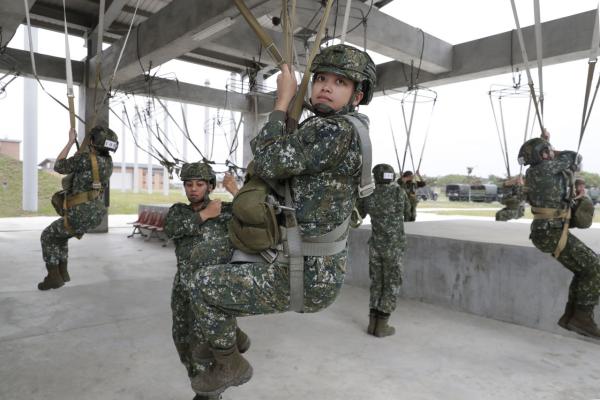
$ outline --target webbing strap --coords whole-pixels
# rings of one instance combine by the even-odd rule
[[[100,179],[99,172],[97,157],[94,151],[90,151],[89,155],[91,163],[92,169],[92,173],[93,181],[92,186],[93,190],[100,190],[102,187]]]
[[[557,246],[553,253],[554,258],[558,258],[566,246],[567,241],[568,239],[568,235],[569,223],[571,215],[571,208],[567,209],[567,213],[566,217],[563,222],[563,227],[562,231],[561,236],[557,244]]]
[[[561,236],[554,251],[552,252],[553,257],[558,258],[565,247],[567,242],[568,236],[569,223],[571,216],[571,209],[569,208],[563,210],[561,209],[534,207],[532,205],[531,210],[534,215],[534,220],[543,219],[555,219],[559,218],[563,220],[563,226]]]
[[[358,194],[360,198],[366,197],[373,193],[375,186],[372,180],[371,166],[372,164],[372,148],[367,124],[355,116],[347,114],[343,116],[353,125],[359,136],[362,159],[360,185],[359,183]]]
[[[294,209],[288,180],[285,184],[285,202],[287,207],[291,209],[284,211],[286,219],[286,226],[284,230],[287,246],[287,253],[289,257],[290,291],[290,307],[292,311],[303,312],[304,304],[304,260],[302,255],[301,242],[301,237]]]
[[[74,195],[67,196],[66,208],[71,208],[77,205],[85,203],[89,201],[92,201],[96,199],[100,196],[100,192],[96,190],[91,190],[93,191],[81,192]]]

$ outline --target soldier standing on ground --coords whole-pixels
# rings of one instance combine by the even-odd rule
[[[410,216],[411,207],[405,191],[399,186],[394,183],[394,168],[387,164],[378,164],[373,169],[373,175],[376,186],[373,195],[357,200],[357,210],[363,219],[368,213],[371,218],[372,233],[369,242],[369,274],[371,282],[370,291],[370,309],[367,333],[379,337],[391,336],[395,333],[394,327],[388,325],[390,314],[395,310],[402,280],[402,263],[406,245],[403,219]]]
[[[568,231],[571,216],[572,188],[572,177],[574,172],[580,170],[581,156],[571,151],[555,152],[548,141],[541,138],[533,138],[524,143],[519,152],[519,164],[530,166],[526,172],[527,192],[526,196],[534,215],[530,237],[535,247],[545,253],[551,253],[561,264],[574,273],[569,289],[568,301],[565,310],[558,323],[562,327],[580,334],[600,339],[600,332],[594,320],[593,312],[600,294],[600,260],[595,252]]]
[[[85,152],[78,152],[74,156],[67,158],[68,154],[76,140],[77,135],[74,129],[69,130],[69,141],[57,157],[54,168],[56,172],[63,174],[70,174],[63,178],[64,197],[60,203],[62,217],[55,221],[44,230],[41,235],[41,242],[42,252],[48,274],[38,286],[38,290],[58,289],[71,280],[67,270],[68,252],[68,240],[73,237],[80,239],[85,233],[99,225],[107,213],[103,198],[103,192],[108,186],[113,168],[112,158],[109,153],[116,151],[118,144],[117,135],[107,127],[97,126],[90,131],[91,138],[89,150]]]
[[[417,172],[418,181],[414,181],[414,175],[412,171],[406,170],[402,175],[400,179],[398,180],[398,184],[405,190],[408,197],[411,208],[409,218],[405,219],[406,222],[414,222],[416,219],[417,211],[416,211],[418,200],[416,193],[417,188],[420,188],[426,186],[426,182],[422,180],[418,171]]]
[[[335,239],[344,246],[337,252],[328,256],[306,255],[303,251],[303,296],[301,300],[304,312],[317,312],[332,304],[342,287],[347,257],[347,239],[349,218],[357,197],[362,158],[358,131],[345,115],[351,115],[362,124],[368,127],[368,117],[353,111],[360,104],[369,104],[375,85],[375,66],[367,53],[346,45],[336,45],[322,50],[315,58],[311,68],[313,75],[311,101],[316,116],[306,119],[293,134],[286,134],[286,112],[297,90],[295,75],[286,64],[277,79],[277,101],[268,121],[251,143],[256,174],[265,179],[286,180],[289,184],[292,205],[303,241],[342,231]],[[236,346],[235,317],[291,311],[290,267],[283,251],[274,262],[245,262],[237,264],[217,265],[201,269],[196,275],[196,303],[201,328],[208,341],[207,346],[216,358],[216,365],[193,380],[192,385],[196,392],[204,395],[220,393],[228,387],[243,384],[252,377],[252,366],[240,355]]]
[[[216,185],[216,176],[208,163],[195,162],[183,164],[180,174],[189,204],[177,203],[171,206],[165,220],[165,234],[174,241],[177,260],[177,271],[174,279],[171,299],[173,340],[181,361],[186,368],[190,379],[207,370],[214,361],[212,354],[202,350],[202,344],[206,342],[197,321],[193,308],[191,292],[195,283],[193,279],[194,273],[205,266],[229,262],[233,251],[229,238],[227,225],[231,217],[231,203],[209,198]],[[243,354],[249,347],[250,341],[246,334],[238,328],[236,334],[239,351]],[[234,196],[237,192],[237,185],[233,176],[226,174],[223,183],[225,188]],[[219,395],[211,396],[196,395],[193,400],[205,400],[218,399]]]

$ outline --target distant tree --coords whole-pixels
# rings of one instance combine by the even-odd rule
[[[591,187],[600,187],[600,175],[596,173],[581,171],[578,175],[583,177],[586,182],[586,186]]]

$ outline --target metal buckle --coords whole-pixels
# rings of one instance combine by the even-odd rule
[[[260,254],[269,264],[271,264],[277,259],[278,253],[276,250],[268,249],[261,251]]]
[[[358,194],[360,198],[363,198],[368,196],[372,194],[376,185],[372,182],[364,186],[358,186]]]
[[[100,183],[92,183],[92,189],[95,190],[101,190],[102,188],[102,184]]]

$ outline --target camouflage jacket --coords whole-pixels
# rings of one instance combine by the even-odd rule
[[[402,181],[402,177],[398,181],[398,185],[404,189],[411,200],[416,200],[416,192],[417,188],[420,188],[426,186],[426,183],[423,181],[410,181],[406,182]]]
[[[377,184],[373,193],[368,197],[359,199],[356,204],[358,212],[364,218],[368,213],[371,218],[372,234],[368,244],[374,245],[387,246],[392,243],[397,244],[404,240],[404,219],[409,217],[411,208],[408,197],[404,189],[395,184]]]
[[[526,173],[526,186],[527,184],[526,197],[528,202],[531,206],[536,207],[559,209],[565,209],[571,206],[570,202],[572,186],[572,171],[576,168],[575,159],[576,153],[569,151],[563,151],[553,160],[545,160],[529,168]],[[549,227],[557,228],[563,226],[560,220],[555,221],[542,219],[533,221],[532,228],[537,229],[545,229]]]
[[[223,202],[220,216],[202,222],[197,212],[192,209],[191,204],[177,203],[170,208],[165,220],[164,232],[174,242],[178,268],[179,272],[192,272],[196,267],[210,265],[228,263],[232,255],[232,247],[229,241],[228,224],[231,217],[231,203]]]
[[[92,190],[93,177],[92,174],[92,166],[89,153],[78,153],[73,156],[68,158],[57,160],[54,167],[55,171],[61,174],[73,174],[72,184],[68,194],[75,194]],[[99,176],[103,188],[107,188],[113,169],[112,157],[103,155],[97,154]]]
[[[362,158],[358,135],[349,121],[340,115],[325,117],[314,116],[305,120],[293,134],[285,134],[285,113],[276,110],[270,116],[268,121],[251,143],[254,156],[255,172],[263,178],[284,180],[289,179],[292,198],[301,233],[307,236],[316,236],[329,232],[344,222],[351,212],[356,199]],[[368,117],[354,112],[355,116],[368,123]]]

